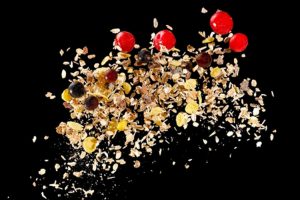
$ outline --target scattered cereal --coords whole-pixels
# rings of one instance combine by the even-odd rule
[[[46,173],[46,170],[43,168],[39,170],[38,174],[42,176]]]
[[[173,32],[165,30],[164,34],[168,33],[170,37],[163,40],[167,44],[171,41],[173,47],[167,48],[159,43],[159,39],[150,42],[150,48],[142,48],[130,40],[130,51],[116,52],[120,47],[116,46],[101,61],[86,47],[76,49],[74,58],[62,63],[70,68],[62,70],[61,76],[64,80],[70,74],[71,79],[65,84],[70,86],[61,93],[63,104],[70,114],[69,121],[59,123],[55,131],[61,136],[67,138],[69,144],[73,151],[70,156],[62,154],[53,169],[61,175],[62,182],[53,181],[47,185],[53,188],[65,190],[69,193],[82,192],[85,196],[94,194],[94,190],[81,188],[74,185],[64,185],[68,179],[77,178],[92,177],[97,172],[110,174],[106,179],[113,179],[117,171],[126,164],[134,168],[140,168],[142,164],[142,159],[156,150],[156,155],[163,156],[166,149],[154,147],[159,144],[169,144],[177,139],[164,133],[174,130],[180,137],[184,135],[182,130],[192,126],[196,128],[204,128],[209,132],[200,139],[201,147],[205,145],[209,151],[215,150],[212,145],[223,145],[224,138],[238,141],[251,139],[256,142],[256,147],[262,147],[262,134],[268,129],[260,113],[265,112],[264,101],[265,96],[257,86],[257,81],[249,78],[245,79],[240,83],[232,80],[239,75],[239,61],[245,54],[233,58],[226,58],[230,53],[227,43],[234,34],[223,35],[199,31],[199,46],[187,45],[186,52],[182,52],[174,47]],[[51,99],[56,98],[51,92],[47,92],[45,96]],[[60,50],[60,56],[68,55],[69,47],[66,51]],[[183,165],[186,169],[190,168],[192,159]],[[115,34],[120,33],[120,28],[115,28],[110,31]],[[154,17],[153,22],[154,29],[158,27],[158,21]],[[46,173],[46,169],[40,169],[38,174],[42,176]],[[186,141],[194,140],[192,135],[186,135]],[[270,136],[270,141],[274,139],[275,129]],[[201,13],[209,12],[203,7]],[[172,26],[166,25],[167,29],[173,30]],[[155,32],[150,37],[155,39]],[[31,141],[36,142],[36,135]],[[275,97],[272,90],[271,95]],[[173,161],[172,166],[177,162]]]

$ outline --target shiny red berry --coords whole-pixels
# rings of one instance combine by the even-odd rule
[[[223,34],[227,34],[232,30],[233,26],[233,20],[231,16],[226,12],[218,10],[210,19],[210,25],[212,29],[215,33],[223,35]]]
[[[236,33],[236,35],[235,33],[231,39],[230,38],[229,45],[230,49],[235,52],[241,52],[245,50],[247,48],[248,44],[248,39],[246,35],[242,33]]]
[[[133,34],[129,32],[125,31],[123,31],[119,33],[116,36],[115,41],[115,45],[118,45],[121,49],[122,52],[128,52],[132,51],[133,47],[134,49],[135,42],[135,38]]]
[[[112,83],[116,81],[118,77],[118,74],[115,70],[111,69],[107,71],[105,75],[105,79],[108,83]]]
[[[154,46],[159,52],[161,48],[161,45],[167,47],[165,48],[169,50],[171,49],[175,46],[176,42],[176,39],[174,35],[171,31],[167,30],[162,30],[155,35],[154,40]]]

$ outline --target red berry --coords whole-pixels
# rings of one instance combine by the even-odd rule
[[[245,50],[248,45],[248,39],[246,35],[242,33],[236,33],[236,35],[235,33],[231,39],[230,38],[229,45],[230,49],[235,52],[241,52]]]
[[[169,50],[171,49],[175,46],[176,42],[176,39],[174,35],[171,31],[167,30],[162,30],[155,35],[154,40],[154,47],[159,51],[160,51],[161,45],[167,47],[165,48]]]
[[[135,38],[132,33],[125,31],[123,31],[121,32],[116,35],[115,41],[115,45],[118,45],[121,49],[122,52],[128,52],[132,51],[133,47],[134,49],[135,42]]]
[[[212,29],[215,33],[223,35],[223,34],[227,34],[232,30],[233,26],[233,20],[231,16],[226,12],[218,10],[211,18],[210,21],[210,25]]]
[[[105,79],[108,83],[112,83],[116,81],[118,77],[118,74],[115,70],[111,69],[107,71],[105,75]]]

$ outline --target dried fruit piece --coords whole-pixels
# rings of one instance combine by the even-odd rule
[[[241,33],[236,33],[236,35],[235,33],[231,39],[230,38],[229,45],[230,49],[235,52],[241,52],[245,50],[247,48],[248,44],[248,38],[245,34]]]
[[[199,106],[195,101],[192,101],[188,102],[185,108],[186,113],[191,114],[192,114],[196,113],[199,107]]]
[[[197,84],[197,80],[195,79],[189,79],[185,82],[184,87],[185,89],[190,90],[195,89]]]
[[[123,32],[120,32],[116,35],[115,44],[119,46],[120,47],[122,52],[128,52],[132,51],[133,47],[134,49],[135,42],[135,38],[133,34],[129,32],[125,31],[121,31]]]
[[[168,50],[173,49],[171,48],[175,47],[176,41],[176,39],[174,35],[171,31],[167,30],[162,30],[155,35],[154,40],[154,47],[159,51],[161,50],[161,46],[163,46]]]
[[[94,137],[88,136],[90,137],[86,137],[83,142],[82,145],[84,149],[87,153],[91,153],[95,151],[97,146],[97,139]]]
[[[111,120],[108,124],[107,131],[115,132],[117,130],[117,126],[118,124],[116,120],[115,119]]]
[[[111,69],[107,71],[105,75],[105,79],[108,83],[112,83],[116,81],[118,77],[118,74],[115,70]]]
[[[150,61],[151,61],[151,54],[147,49],[143,49],[139,51],[138,56],[138,60],[142,62],[147,63]]]
[[[122,84],[122,86],[124,90],[125,94],[129,94],[131,90],[131,85],[129,83],[125,82]]]
[[[94,96],[89,96],[89,97],[85,99],[84,104],[86,109],[89,110],[93,110],[97,108],[99,104],[98,98]]]
[[[212,69],[210,73],[211,77],[215,78],[215,79],[221,76],[222,72],[221,68],[217,67],[216,67]]]
[[[76,82],[71,83],[68,89],[71,96],[75,98],[79,98],[83,96],[85,94],[85,90],[84,85],[80,82],[76,81]]]
[[[62,92],[61,97],[64,101],[68,102],[72,100],[72,96],[70,94],[69,89],[66,89]]]
[[[127,127],[127,122],[128,124],[127,120],[121,120],[117,125],[117,130],[120,131],[124,131]]]
[[[185,113],[181,112],[177,114],[176,119],[176,123],[178,127],[180,127],[184,126],[187,122],[187,117]]]
[[[223,34],[227,34],[232,30],[233,26],[233,20],[231,16],[226,12],[218,10],[214,15],[213,14],[210,20],[210,25],[212,29],[215,33],[223,35]]]
[[[211,63],[212,63],[212,59],[211,55],[205,52],[203,52],[199,54],[196,57],[196,61],[198,65],[199,66],[206,69],[206,68],[210,67]]]

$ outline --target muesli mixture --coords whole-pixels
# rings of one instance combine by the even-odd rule
[[[57,163],[53,166],[56,171],[64,170],[60,181],[48,185],[58,190],[64,190],[68,193],[80,192],[86,196],[94,194],[92,187],[86,190],[79,187],[65,185],[67,179],[71,176],[77,177],[88,176],[96,172],[113,175],[124,165],[129,165],[135,168],[140,168],[143,164],[141,158],[154,153],[156,144],[163,144],[168,145],[173,134],[180,134],[191,126],[205,128],[209,133],[208,138],[214,138],[214,143],[219,143],[222,136],[239,140],[244,137],[256,141],[257,148],[262,145],[261,138],[262,134],[266,132],[265,120],[260,117],[261,113],[265,112],[264,103],[265,96],[257,86],[256,80],[247,78],[236,84],[234,79],[239,75],[239,59],[245,57],[244,51],[249,43],[246,35],[242,33],[232,33],[233,20],[228,13],[219,10],[211,18],[210,23],[213,33],[199,32],[199,46],[188,45],[186,49],[182,50],[176,48],[176,39],[171,26],[167,25],[165,29],[152,34],[149,47],[142,48],[136,42],[133,34],[116,28],[110,31],[115,35],[113,50],[103,58],[99,58],[87,47],[77,48],[72,60],[67,60],[63,62],[62,78],[68,80],[61,96],[65,108],[70,114],[70,119],[59,124],[56,128],[56,132],[63,137],[67,138],[70,145],[74,151],[66,159],[63,155],[62,163]],[[60,52],[61,56],[69,55],[73,50],[69,48]],[[39,176],[45,176],[46,169],[39,169]],[[45,96],[51,99],[56,97],[49,91]],[[155,18],[153,22],[154,28],[158,28],[158,22]],[[204,139],[201,143],[209,145],[208,140]],[[274,137],[275,129],[270,135],[272,141]],[[84,161],[85,164],[78,169],[78,165]],[[34,185],[38,182],[39,178],[35,178]],[[203,14],[208,11],[203,8]],[[47,198],[43,192],[42,197]]]

